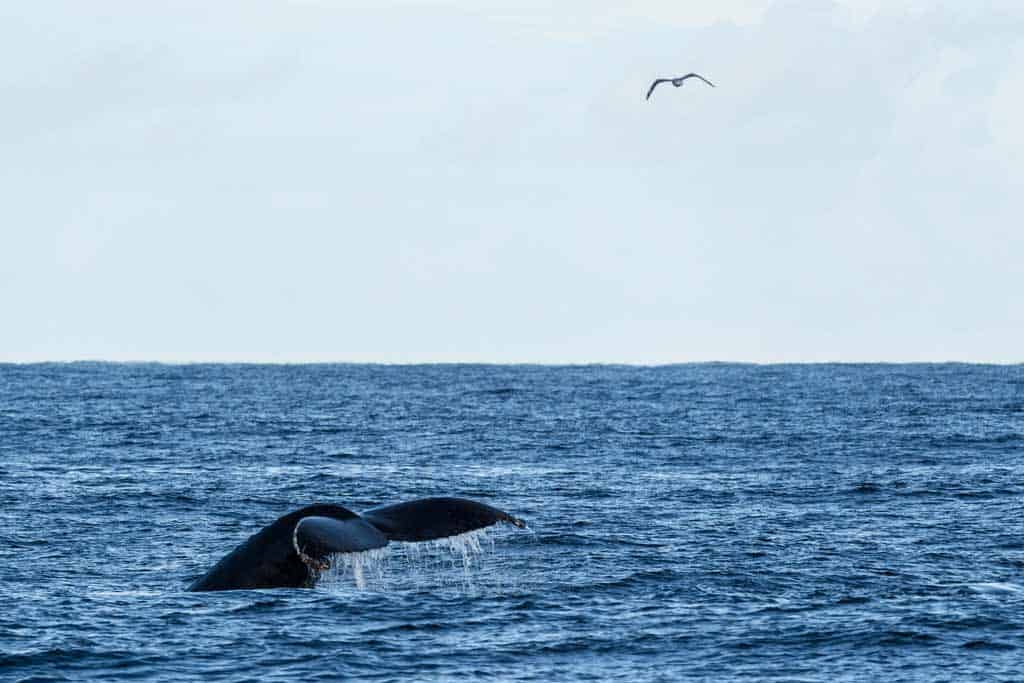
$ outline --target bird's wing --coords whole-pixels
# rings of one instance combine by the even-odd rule
[[[645,99],[649,99],[657,85],[664,82],[668,82],[670,79],[661,78],[654,80],[650,87],[648,91]]]
[[[683,76],[683,80],[690,78],[695,77],[701,80],[710,86],[715,88],[714,84],[699,74],[690,72],[692,73]]]

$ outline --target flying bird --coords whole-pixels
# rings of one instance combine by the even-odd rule
[[[689,73],[680,77],[670,78],[660,78],[655,80],[651,85],[645,98],[649,100],[649,99],[657,86],[662,83],[670,83],[675,87],[681,87],[688,78],[697,78],[704,82],[710,86],[715,87],[713,83],[712,83],[702,76],[696,73]]]

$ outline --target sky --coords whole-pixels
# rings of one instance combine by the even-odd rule
[[[574,0],[242,0],[162,2],[41,0],[0,5],[0,183],[0,361],[78,360],[620,363],[890,361],[1023,362],[1024,356],[1024,4],[861,0],[721,0],[702,2]],[[661,87],[645,102],[651,78],[698,70],[718,86]]]

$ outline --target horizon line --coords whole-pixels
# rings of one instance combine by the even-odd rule
[[[662,367],[696,365],[738,365],[761,366],[796,365],[956,365],[1001,366],[1010,367],[1024,365],[1024,360],[969,360],[955,359],[933,360],[878,360],[742,360],[720,359],[644,361],[598,360],[554,360],[550,361],[528,360],[350,360],[330,359],[326,360],[308,359],[299,360],[273,359],[161,359],[129,358],[125,359],[91,358],[81,358],[31,359],[0,359],[0,365],[65,365],[84,364],[185,366],[194,365],[300,366],[340,365],[361,366],[432,366],[445,365],[565,367]]]

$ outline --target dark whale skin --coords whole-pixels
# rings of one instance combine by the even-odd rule
[[[225,590],[312,587],[322,569],[329,567],[329,556],[338,553],[357,552],[383,547],[391,540],[409,542],[426,541],[457,535],[503,522],[522,528],[527,525],[522,520],[489,505],[462,498],[436,497],[373,508],[360,515],[341,506],[330,504],[313,504],[284,515],[246,540],[190,585],[188,591],[216,591]]]
[[[313,504],[285,515],[253,535],[223,558],[203,576],[189,586],[188,591],[208,591],[242,589],[256,589],[307,586],[313,578],[308,567],[296,553],[293,541],[294,527],[305,517],[325,517],[345,522],[361,520],[357,514],[341,506],[329,504]],[[378,543],[375,547],[380,547],[384,543]]]

